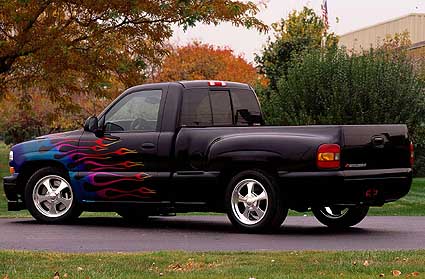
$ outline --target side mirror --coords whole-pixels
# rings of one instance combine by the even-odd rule
[[[84,131],[92,132],[93,133],[97,136],[101,136],[102,132],[103,133],[102,129],[99,128],[99,122],[97,117],[95,116],[90,116],[85,122],[84,127]]]

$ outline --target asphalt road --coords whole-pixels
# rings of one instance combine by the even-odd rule
[[[170,250],[209,251],[231,251],[313,250],[400,250],[425,249],[425,217],[368,217],[356,227],[341,231],[333,231],[321,225],[312,217],[288,217],[280,231],[274,234],[242,234],[235,230],[225,216],[186,216],[182,217],[160,217],[152,219],[148,223],[132,225],[127,223],[122,218],[81,218],[71,225],[47,225],[39,224],[31,219],[0,219],[0,249],[35,250],[47,250],[73,252],[119,251],[147,251]]]

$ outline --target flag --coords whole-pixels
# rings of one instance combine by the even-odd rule
[[[322,16],[325,26],[326,29],[330,28],[329,27],[328,15],[327,0],[323,0],[323,3],[321,7],[322,9]]]

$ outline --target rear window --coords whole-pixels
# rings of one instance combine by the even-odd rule
[[[213,115],[213,126],[224,126],[233,125],[232,110],[230,98],[229,91],[219,91],[213,90],[215,91],[209,91],[210,98]]]
[[[181,112],[180,124],[184,126],[230,126],[235,124],[239,126],[258,124],[262,123],[259,105],[254,93],[250,90],[236,89],[232,89],[231,92],[227,90],[212,90],[195,88],[186,90],[183,95],[183,100]]]
[[[241,126],[248,125],[253,122],[259,124],[262,122],[260,108],[256,97],[254,93],[250,90],[239,89],[231,90],[231,94],[233,105],[235,122],[237,126]]]

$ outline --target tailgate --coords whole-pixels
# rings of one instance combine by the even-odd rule
[[[409,148],[410,144],[407,127],[406,125],[362,125],[358,126],[342,126],[343,131],[344,143],[341,153],[341,165],[343,169],[378,169],[401,168],[406,168],[410,167],[410,152]]]

